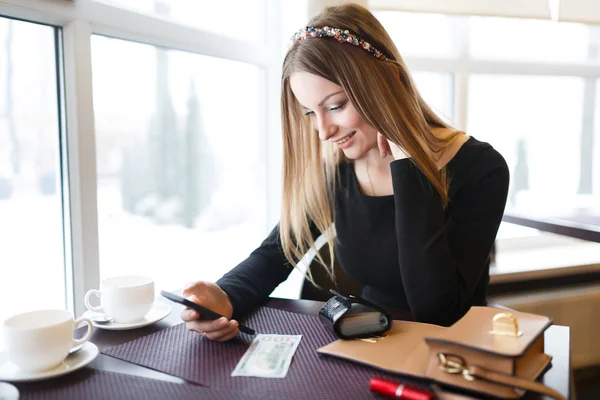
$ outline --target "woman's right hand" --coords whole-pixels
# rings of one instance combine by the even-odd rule
[[[239,332],[238,322],[234,320],[230,320],[233,312],[233,307],[227,294],[217,285],[210,282],[198,281],[193,283],[187,284],[183,291],[183,297],[189,300],[224,316],[215,320],[206,320],[201,318],[198,312],[189,308],[185,308],[181,313],[182,320],[186,322],[186,327],[188,330],[195,331],[212,340],[221,341],[226,341],[236,337]]]

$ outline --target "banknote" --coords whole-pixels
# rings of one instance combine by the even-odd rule
[[[255,338],[230,376],[246,376],[272,378],[281,378],[285,377],[288,371],[290,364],[303,335],[289,335],[259,334]]]

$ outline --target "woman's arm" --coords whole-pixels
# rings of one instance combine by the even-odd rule
[[[228,295],[233,307],[233,318],[238,318],[267,301],[270,294],[279,284],[286,280],[293,268],[287,261],[284,255],[279,234],[279,226],[277,225],[259,247],[251,253],[249,257],[223,276],[216,282]]]
[[[257,249],[244,261],[223,276],[216,284],[204,281],[198,281],[187,285],[183,292],[184,296],[190,300],[221,314],[225,317],[214,320],[206,320],[201,318],[197,311],[187,308],[182,311],[181,315],[186,324],[187,329],[195,331],[212,340],[223,341],[229,340],[236,336],[239,332],[237,319],[266,301],[273,290],[287,278],[292,269],[291,265],[287,261],[282,250],[278,227],[276,227]]]
[[[400,269],[404,287],[411,310],[417,320],[443,325],[450,325],[460,318],[470,307],[475,290],[485,269],[490,250],[495,239],[504,211],[508,191],[509,175],[508,167],[501,155],[490,147],[483,150],[480,160],[462,176],[450,177],[452,185],[458,187],[448,206],[449,216],[447,220],[439,195],[429,184],[427,180],[408,159],[395,161],[391,163],[396,213],[396,227]]]
[[[284,254],[279,233],[279,225],[277,225],[259,247],[251,253],[249,257],[223,276],[216,282],[227,294],[233,306],[233,317],[238,318],[266,302],[269,296],[278,285],[287,279],[294,267],[289,263]],[[314,224],[309,223],[313,241],[321,234]]]

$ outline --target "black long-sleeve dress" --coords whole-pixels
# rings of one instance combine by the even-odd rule
[[[341,267],[352,279],[364,285],[362,296],[381,306],[410,310],[417,321],[446,325],[454,323],[473,305],[485,305],[489,274],[489,254],[503,215],[508,191],[509,171],[504,158],[488,144],[471,137],[463,145],[447,166],[450,182],[449,203],[446,209],[442,207],[439,195],[409,159],[398,160],[391,163],[394,195],[375,197],[361,194],[352,163],[339,165],[340,184],[335,197],[336,216],[335,225],[337,235],[335,252]],[[244,261],[216,282],[231,298],[236,318],[267,300],[270,293],[287,278],[292,268],[284,257],[277,226],[262,244]]]

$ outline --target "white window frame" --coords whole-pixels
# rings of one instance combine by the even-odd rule
[[[67,307],[78,317],[86,311],[83,300],[86,292],[99,286],[100,274],[98,232],[96,164],[93,98],[91,36],[97,34],[172,49],[248,63],[258,66],[262,72],[263,83],[259,101],[266,105],[258,131],[263,132],[260,157],[266,161],[260,182],[267,201],[265,231],[279,220],[280,167],[279,98],[281,59],[281,8],[278,0],[265,0],[265,14],[259,26],[266,26],[265,21],[269,20],[268,33],[261,42],[247,42],[193,27],[152,15],[93,0],[0,0],[0,16],[56,26],[62,29],[62,60],[58,60],[60,83],[64,112],[60,117],[67,140],[66,154],[67,160],[65,201],[65,266]]]
[[[482,60],[471,57],[468,51],[469,15],[458,15],[451,13],[447,13],[453,20],[453,34],[457,39],[454,43],[455,47],[452,52],[452,56],[442,57],[425,57],[403,56],[405,62],[411,72],[434,72],[450,74],[454,77],[454,86],[453,122],[456,129],[467,130],[469,79],[471,74],[490,74],[544,76],[566,76],[584,78],[595,78],[600,79],[600,64],[541,62],[513,61],[500,61]],[[540,236],[498,239],[497,243],[499,248],[506,250],[513,249],[515,240],[520,243],[519,248],[526,246],[533,248],[539,248],[555,243],[557,239],[554,235],[542,232]],[[402,2],[403,10],[398,7],[386,7],[385,1],[370,1],[371,11],[391,11],[414,12],[432,11],[419,7],[419,3],[408,1]],[[569,238],[565,238],[564,243],[570,243]],[[428,3],[443,4],[432,0]]]
[[[442,14],[471,15],[507,17],[545,19],[551,19],[556,21],[579,22],[590,24],[600,24],[600,8],[595,5],[595,0],[566,0],[562,1],[548,0],[458,0],[368,0],[369,7],[374,10],[390,10],[438,13]]]

